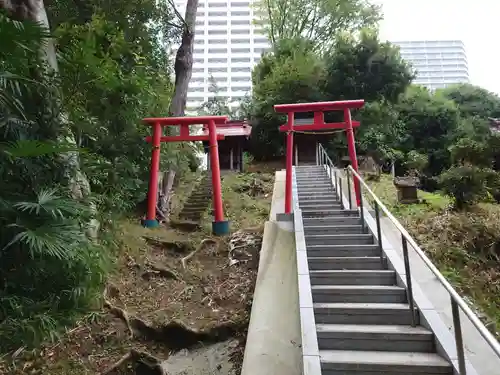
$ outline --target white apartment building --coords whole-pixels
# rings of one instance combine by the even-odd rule
[[[468,62],[463,42],[458,40],[437,40],[433,41],[393,41],[392,43],[399,46],[402,57],[413,65],[417,76],[413,83],[425,86],[432,90],[446,87],[450,85],[469,82]]]
[[[197,13],[193,71],[189,89],[187,106],[188,112],[197,109],[213,95],[210,91],[210,77],[213,77],[219,90],[219,95],[228,99],[231,106],[238,106],[240,101],[251,91],[251,70],[259,61],[262,53],[270,47],[268,41],[258,26],[254,25],[254,11],[251,5],[251,0],[200,0]],[[176,0],[176,6],[182,15],[185,10],[185,0]]]

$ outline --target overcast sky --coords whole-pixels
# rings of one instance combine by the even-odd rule
[[[500,94],[500,0],[374,0],[374,3],[383,4],[384,20],[381,24],[381,38],[391,40],[426,40],[459,39],[464,42],[468,59],[471,83]]]

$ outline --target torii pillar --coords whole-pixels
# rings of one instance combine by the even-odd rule
[[[299,131],[303,132],[336,129],[345,129],[346,131],[348,150],[353,169],[357,172],[358,166],[353,128],[360,126],[360,123],[351,119],[351,109],[358,109],[364,107],[364,100],[354,100],[323,102],[274,105],[275,112],[287,114],[287,123],[279,127],[279,131],[287,133],[286,168],[285,214],[292,214],[292,179],[293,157],[293,135],[294,131]],[[342,110],[344,114],[344,122],[336,123],[325,123],[324,118],[325,112],[334,111],[338,111]],[[309,113],[311,112],[315,113],[311,124],[307,124],[295,125],[295,113]],[[354,188],[358,207],[360,203],[360,193],[359,180],[354,177]]]
[[[153,127],[153,136],[146,137],[146,141],[152,143],[152,151],[150,177],[148,195],[148,207],[146,219],[142,221],[145,227],[155,227],[159,225],[156,216],[156,211],[158,191],[158,179],[160,159],[160,146],[161,142],[179,142],[202,141],[209,141],[214,213],[214,220],[212,223],[212,232],[216,235],[224,235],[229,233],[229,221],[224,220],[218,146],[218,140],[224,139],[224,135],[218,135],[217,132],[216,124],[225,124],[227,120],[227,116],[203,116],[199,117],[178,117],[156,118],[146,118],[142,121]],[[190,135],[189,125],[202,125],[208,127],[208,135]],[[162,136],[162,128],[168,126],[180,126],[180,131],[179,135],[167,136]]]

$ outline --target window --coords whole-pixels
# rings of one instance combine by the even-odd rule
[[[193,101],[199,101],[203,102],[204,100],[204,98],[199,96],[191,96],[188,94],[190,100]]]
[[[204,72],[204,68],[203,67],[201,68],[194,68],[192,69],[193,73],[202,73]]]
[[[209,44],[226,44],[227,42],[227,40],[225,39],[209,39]]]
[[[250,3],[245,1],[235,1],[230,3],[232,7],[249,7],[250,5]]]
[[[232,77],[232,82],[250,82],[250,78],[248,77]],[[231,71],[234,71],[234,67],[233,70]]]
[[[248,29],[232,29],[231,32],[231,34],[243,34],[248,35],[250,34],[250,30]]]
[[[193,50],[193,54],[202,54],[204,53],[204,49],[202,48],[197,48]]]
[[[250,39],[231,39],[231,42],[235,44],[248,44],[250,43]]]
[[[231,67],[231,72],[250,72],[251,70],[251,68],[249,67],[233,67],[232,69]]]
[[[267,39],[265,38],[255,38],[255,43],[267,43]]]
[[[196,26],[203,26],[204,25],[204,21],[196,21]]]
[[[209,20],[208,23],[208,25],[227,25],[227,20]]]
[[[214,81],[218,83],[220,82],[225,83],[227,82],[227,78],[225,77],[213,77]]]
[[[231,53],[248,53],[250,52],[250,48],[232,48],[231,51]]]
[[[208,16],[211,17],[222,16],[226,16],[227,14],[227,12],[223,11],[210,11],[212,12],[208,12]]]
[[[251,88],[250,87],[246,86],[232,86],[232,91],[247,91]]]
[[[227,63],[227,58],[209,58],[208,61],[210,63]]]
[[[215,73],[222,72],[226,73],[227,72],[227,68],[225,67],[212,67],[210,68],[209,69],[209,73]]]
[[[189,92],[204,92],[204,87],[191,87],[190,89],[189,87]]]
[[[204,59],[202,58],[197,58],[193,59],[193,62],[196,64],[202,64],[204,63]]]
[[[204,8],[205,5],[203,4],[205,3],[199,2],[198,4],[198,8]]]
[[[205,14],[205,12],[203,11],[199,11],[195,14],[199,17],[203,17]]]
[[[225,48],[209,48],[208,51],[210,53],[227,53],[227,49]]]
[[[250,20],[231,20],[231,25],[250,25]]]
[[[202,77],[192,77],[191,80],[191,82],[204,82],[204,78]]]
[[[209,8],[222,7],[226,7],[227,5],[227,3],[225,2],[213,2],[215,3],[210,3],[208,4]]]
[[[256,57],[255,59],[254,57],[254,63],[257,64],[260,62],[261,58],[260,57]]]
[[[208,34],[211,35],[225,35],[227,34],[227,30],[225,29],[222,29],[218,30],[208,30]]]
[[[250,14],[250,12],[248,11],[231,11],[231,16],[249,16]]]
[[[195,38],[194,44],[204,44],[204,40],[202,39],[197,39]]]
[[[218,86],[217,89],[218,92],[223,92],[227,91],[227,86]]]
[[[233,63],[240,63],[251,62],[251,59],[248,57],[234,57],[236,58],[232,58],[231,61]]]

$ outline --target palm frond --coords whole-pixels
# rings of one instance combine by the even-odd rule
[[[21,230],[6,244],[2,250],[5,250],[15,245],[19,245],[24,248],[29,252],[29,256],[33,259],[42,256],[47,256],[59,259],[72,259],[80,257],[77,251],[78,247],[86,242],[85,236],[82,232],[81,228],[73,223],[66,223],[54,223],[42,224],[32,229],[13,224],[8,227],[12,228],[17,227]]]
[[[87,207],[74,200],[72,200],[62,197],[57,194],[57,189],[42,189],[37,195],[37,200],[33,202],[23,201],[25,202],[17,202],[12,206],[22,212],[26,212],[30,214],[40,215],[40,214],[45,213],[49,215],[54,219],[61,219],[78,216],[87,211]]]

